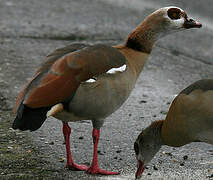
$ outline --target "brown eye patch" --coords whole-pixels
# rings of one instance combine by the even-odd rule
[[[180,19],[181,15],[181,10],[177,8],[170,8],[167,12],[169,17],[172,19]]]

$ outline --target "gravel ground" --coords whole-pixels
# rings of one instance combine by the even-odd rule
[[[149,1],[145,0],[116,0],[84,0],[72,1],[46,0],[42,1],[14,0],[0,0],[0,118],[0,179],[51,179],[94,180],[134,179],[134,174],[136,170],[136,163],[133,148],[133,144],[139,132],[153,121],[165,118],[170,104],[176,94],[182,89],[196,80],[213,77],[212,45],[213,35],[213,27],[211,19],[213,18],[212,9],[213,2],[209,0],[204,2],[192,0],[185,1],[181,0],[175,3],[170,0]],[[21,88],[32,75],[38,65],[43,61],[44,57],[56,48],[75,42],[80,42],[94,44],[98,43],[111,44],[121,44],[125,38],[144,17],[156,9],[167,5],[177,5],[184,9],[203,23],[203,29],[190,30],[171,35],[157,42],[154,48],[150,58],[138,80],[136,87],[129,98],[119,110],[106,119],[102,132],[99,147],[99,155],[101,167],[122,172],[117,176],[93,176],[79,171],[70,171],[65,168],[65,149],[61,129],[61,123],[53,118],[49,118],[37,132],[17,132],[10,129],[10,125],[14,117],[12,110],[17,95]],[[202,143],[193,143],[180,148],[163,147],[144,172],[143,179],[211,179],[213,175],[213,146]],[[77,162],[89,164],[92,157],[92,141],[91,137],[92,127],[90,121],[84,121],[80,123],[70,123],[73,131],[71,140],[73,155]]]

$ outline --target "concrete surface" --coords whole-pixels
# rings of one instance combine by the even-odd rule
[[[171,35],[157,42],[132,94],[122,107],[107,119],[102,130],[99,146],[100,153],[99,158],[100,166],[109,170],[121,171],[121,175],[115,176],[94,176],[81,172],[71,171],[64,168],[65,162],[61,162],[65,156],[65,149],[61,129],[61,122],[50,117],[38,131],[31,133],[27,133],[33,140],[34,145],[38,147],[53,169],[58,170],[54,179],[91,180],[105,180],[134,179],[134,174],[136,170],[136,163],[133,148],[133,144],[139,132],[153,121],[164,118],[171,102],[176,94],[182,89],[196,80],[213,77],[213,42],[213,16],[212,11],[213,1],[207,0],[205,2],[193,0],[173,2],[172,0],[131,0],[98,0],[80,0],[76,1],[44,0],[31,1],[27,0],[0,0],[0,93],[11,110],[13,106],[17,95],[21,88],[32,75],[38,65],[43,61],[44,57],[56,48],[75,42],[115,44],[122,43],[127,35],[150,13],[160,7],[172,5],[176,5],[186,10],[188,14],[203,23],[203,28],[185,31]],[[213,175],[213,146],[202,143],[193,143],[180,148],[163,147],[144,172],[143,179],[210,179]],[[73,131],[71,140],[73,155],[75,162],[90,163],[92,156],[92,141],[91,137],[92,127],[90,121],[84,121],[80,123],[70,123]],[[53,145],[48,144],[53,141]],[[184,160],[185,155],[188,159]]]

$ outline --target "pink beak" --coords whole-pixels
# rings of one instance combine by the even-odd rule
[[[144,162],[142,162],[139,160],[137,160],[138,166],[138,168],[136,172],[135,177],[136,179],[140,179],[144,170]]]
[[[192,28],[201,28],[202,26],[202,24],[201,23],[196,21],[192,19],[185,19],[185,21],[183,25],[183,27],[187,29]]]

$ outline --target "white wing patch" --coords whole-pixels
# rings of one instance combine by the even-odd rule
[[[84,82],[91,83],[96,82],[96,80],[92,78],[87,80]]]
[[[122,66],[117,68],[113,68],[107,71],[106,73],[111,74],[115,74],[117,72],[122,72],[126,70],[126,64],[125,64]]]

